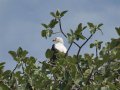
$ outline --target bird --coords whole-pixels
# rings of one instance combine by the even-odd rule
[[[60,53],[64,53],[64,55],[67,51],[67,49],[64,45],[64,42],[62,38],[63,37],[57,37],[53,39],[54,44],[52,46],[51,51],[53,51],[53,54],[51,58],[50,57],[50,62],[54,62],[53,63],[55,62],[57,58],[56,54],[60,52]]]

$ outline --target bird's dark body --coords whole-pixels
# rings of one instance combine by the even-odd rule
[[[53,54],[51,58],[50,57],[50,62],[53,63],[55,63],[56,59],[57,61],[57,56],[55,55],[59,52],[58,51],[55,47],[55,44],[53,44],[51,49],[53,52]]]

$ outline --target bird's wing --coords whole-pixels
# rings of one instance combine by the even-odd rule
[[[56,54],[58,50],[55,48],[55,44],[53,44],[51,49],[53,52],[53,54],[51,58],[50,57],[50,62],[53,62],[57,59]]]
[[[67,51],[66,47],[62,44],[55,44],[54,48],[55,46],[55,50],[56,49],[61,52],[66,53]]]

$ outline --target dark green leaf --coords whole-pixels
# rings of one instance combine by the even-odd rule
[[[118,35],[120,36],[120,27],[117,27],[115,28]]]
[[[69,43],[72,43],[75,39],[75,35],[72,35],[68,33],[67,36],[68,34],[68,39]]]
[[[90,45],[90,48],[93,48],[95,46],[92,42]]]
[[[31,56],[29,60],[31,61],[28,61],[32,64],[35,64],[36,60],[35,58]]]
[[[41,24],[44,28],[48,28],[48,25],[47,25],[43,23],[44,24]]]
[[[82,24],[81,22],[78,26],[77,31],[80,31],[78,33],[82,32],[83,28],[82,30]]]
[[[70,75],[68,70],[65,70],[65,75],[64,73],[65,77],[64,75],[65,79],[66,80],[68,81],[70,79]]]
[[[46,58],[51,58],[53,54],[53,53],[54,52],[49,49],[47,49],[46,54],[45,53]]]
[[[94,28],[94,24],[89,22],[87,23],[90,28]]]
[[[26,51],[25,49],[22,53],[22,56],[25,57],[28,53],[27,49]]]
[[[53,32],[52,30],[48,30],[47,32],[47,36],[52,37],[50,36],[54,33]]]
[[[55,26],[58,22],[56,19],[55,19],[51,20],[51,21],[49,25],[50,28],[54,28]]]
[[[84,25],[83,30],[87,28],[87,26],[85,26]]]
[[[60,11],[58,9],[56,12],[56,16],[59,17],[60,15]]]
[[[0,90],[10,90],[10,88],[5,84],[1,81],[0,82]]]
[[[99,51],[101,48],[101,44],[104,42],[100,41],[99,41],[97,46],[98,46]]]
[[[79,36],[80,39],[85,40],[85,38],[81,33]]]
[[[120,45],[120,39],[110,39],[112,40],[110,46],[111,49],[116,48]]]
[[[17,50],[17,55],[21,57],[22,55],[23,50],[20,46]]]
[[[2,62],[1,61],[0,66],[2,66],[6,63],[4,62]]]
[[[54,12],[49,13],[54,17],[56,18],[56,16]]]
[[[9,51],[8,53],[12,56],[15,61],[16,59],[16,57],[17,55],[15,51]]]
[[[60,16],[62,17],[69,11],[62,11]]]
[[[46,37],[46,30],[42,30],[41,32],[41,36],[44,37]]]
[[[1,62],[3,63],[0,63],[0,71],[2,74],[2,70],[3,72],[5,62]]]
[[[50,38],[53,33],[53,31],[48,29],[49,30],[42,30],[41,34],[43,38],[44,36],[46,39],[49,35]]]
[[[99,29],[103,24],[101,22],[98,26]]]
[[[9,77],[11,73],[11,71],[9,70],[7,70],[3,73],[4,79],[9,78]]]
[[[72,29],[70,29],[71,35],[75,34],[74,33]]]

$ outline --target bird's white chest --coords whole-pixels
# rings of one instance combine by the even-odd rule
[[[61,43],[57,43],[56,45],[55,43],[55,48],[59,51],[64,53],[68,52],[67,51],[66,47],[62,44]]]

